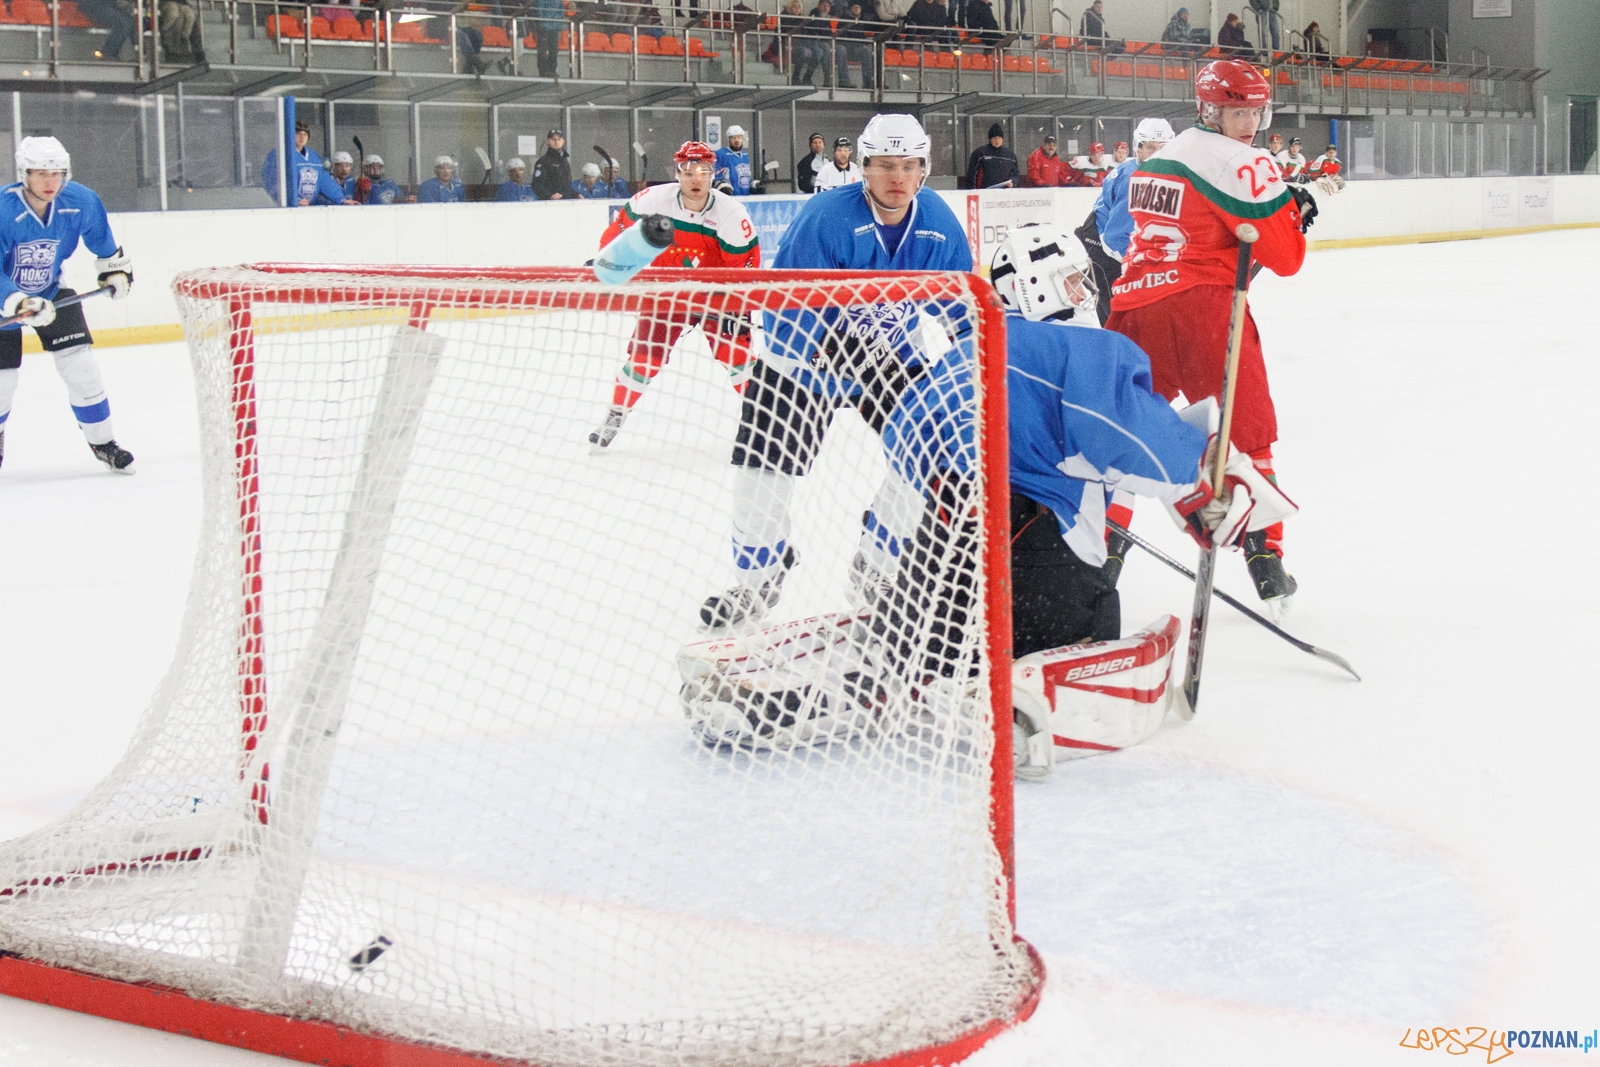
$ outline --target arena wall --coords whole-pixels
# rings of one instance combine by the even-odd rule
[[[123,213],[111,216],[115,233],[135,259],[136,284],[128,300],[114,304],[102,298],[85,306],[99,346],[179,340],[178,318],[170,287],[173,277],[182,269],[257,261],[575,266],[590,257],[617,201],[575,201],[520,204],[483,204]],[[1338,196],[1320,196],[1321,213],[1310,233],[1313,249],[1463,239],[1557,228],[1600,225],[1600,175],[1351,182]],[[1091,189],[943,192],[985,262],[1007,229],[1029,222],[1053,222],[1071,230],[1088,214],[1097,191]],[[769,197],[749,201],[765,247],[781,241],[782,231],[805,198]],[[66,283],[83,291],[93,286],[93,258],[80,248],[66,267]],[[30,330],[28,350],[38,349]]]

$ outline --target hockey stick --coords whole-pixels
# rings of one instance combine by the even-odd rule
[[[1213,595],[1278,636],[1301,650],[1335,664],[1347,672],[1359,682],[1362,678],[1343,657],[1297,638],[1222,590],[1213,588]],[[1191,580],[1196,578],[1195,572],[1185,567],[1182,563],[1117,523],[1107,520],[1108,528],[1126,538],[1169,567]]]
[[[493,174],[494,165],[486,150],[481,147],[475,147],[474,150],[485,172],[482,180],[479,184],[479,195],[486,193],[490,188],[490,180]]]
[[[73,295],[57,301],[52,301],[53,306],[58,310],[79,304],[86,300],[112,292],[111,286],[103,286],[86,293]],[[0,319],[0,328],[12,326],[23,322],[24,316],[18,316]]]
[[[1211,474],[1212,492],[1221,498],[1226,485],[1225,477],[1249,282],[1252,246],[1259,236],[1257,229],[1248,223],[1241,223],[1235,230],[1239,243],[1235,288],[1230,323],[1228,351],[1221,391],[1221,420]],[[1184,719],[1192,718],[1197,708],[1206,633],[1213,588],[1216,551],[1214,546],[1200,550],[1187,653],[1185,677],[1182,690],[1186,705],[1179,710]]]
[[[367,194],[370,199],[370,180],[366,175],[366,156],[363,144],[359,136],[352,136],[352,140],[357,150],[356,189],[359,194],[361,190],[361,184],[364,180],[368,183]],[[357,202],[364,204],[368,201],[364,199]]]

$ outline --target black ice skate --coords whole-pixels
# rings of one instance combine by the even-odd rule
[[[1296,580],[1285,571],[1280,554],[1267,547],[1265,531],[1246,534],[1244,545],[1247,566],[1259,597],[1270,609],[1275,619],[1281,618],[1288,610],[1298,586]]]
[[[1115,590],[1128,552],[1132,545],[1131,539],[1113,530],[1107,533],[1107,561],[1103,568],[1103,574],[1108,588]]]
[[[614,406],[609,409],[602,425],[592,432],[588,437],[592,454],[598,454],[611,444],[626,419],[628,412],[626,408]]]
[[[769,608],[776,605],[780,597],[782,584],[787,574],[798,562],[798,553],[791,545],[786,550],[780,565],[769,579],[758,586],[737,586],[724,593],[709,597],[702,606],[700,616],[706,628],[713,631],[725,630],[760,620]]]
[[[101,444],[90,445],[93,455],[113,472],[128,474],[134,473],[133,467],[134,457],[131,453],[119,446],[114,439]]]

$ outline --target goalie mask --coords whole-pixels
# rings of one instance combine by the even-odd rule
[[[1088,254],[1081,241],[1071,234],[1041,225],[1030,225],[1011,231],[996,253],[991,265],[990,281],[1005,308],[1030,320],[1070,319],[1075,325],[1099,326],[1096,308],[1098,294]]]
[[[25,183],[28,170],[64,171],[66,180],[71,179],[71,168],[70,155],[59,140],[53,137],[24,137],[17,147],[15,154],[16,180]]]

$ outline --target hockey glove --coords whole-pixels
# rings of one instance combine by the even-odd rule
[[[1303,234],[1311,227],[1319,210],[1315,199],[1307,189],[1299,185],[1290,184],[1288,188],[1300,213],[1300,229]]]
[[[1296,513],[1297,507],[1269,480],[1259,472],[1248,455],[1234,451],[1225,469],[1224,496],[1216,497],[1208,481],[1204,478],[1189,492],[1168,506],[1177,524],[1203,548],[1223,547],[1237,549],[1241,546],[1247,533],[1264,529]]]
[[[131,258],[124,253],[120,245],[111,256],[96,259],[97,281],[100,286],[110,288],[110,295],[113,300],[119,300],[128,296],[133,277],[131,270]]]
[[[37,328],[49,325],[56,319],[56,309],[52,302],[42,297],[29,296],[19,291],[11,294],[0,307],[0,314],[9,319],[14,319],[23,324]]]
[[[355,198],[359,203],[364,204],[368,202],[370,198],[372,186],[371,180],[364,175],[357,180],[355,187]]]
[[[715,184],[715,190],[729,196],[736,195],[733,186],[729,183],[725,181]]]

